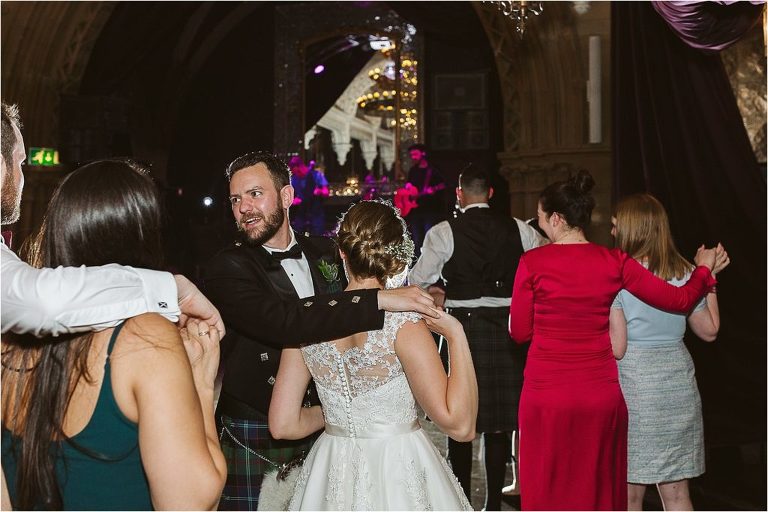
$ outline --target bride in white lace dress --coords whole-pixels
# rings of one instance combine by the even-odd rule
[[[455,318],[441,312],[438,320],[423,318],[414,313],[385,313],[383,329],[301,348],[284,350],[269,413],[270,431],[275,438],[302,438],[321,428],[325,429],[308,455],[298,477],[295,493],[289,505],[289,510],[472,510],[449,466],[419,425],[417,402],[433,422],[446,434],[459,441],[473,440],[477,407],[477,385],[468,345],[462,327]],[[413,255],[413,244],[407,234],[404,221],[390,205],[374,201],[363,201],[351,207],[340,223],[338,241],[349,283],[347,290],[402,286],[407,274],[407,266]],[[447,338],[451,358],[451,375],[446,375],[428,327]],[[322,404],[322,411],[301,406],[310,377],[314,379]]]

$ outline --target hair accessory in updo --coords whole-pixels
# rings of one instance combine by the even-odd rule
[[[410,237],[406,227],[403,234],[403,240],[399,243],[389,245],[384,248],[384,252],[393,256],[397,259],[406,263],[406,265],[410,265],[415,253],[415,245]]]
[[[403,230],[403,240],[399,243],[391,244],[385,247],[384,251],[401,261],[405,262],[407,266],[411,264],[415,254],[415,245],[409,234],[406,223],[401,214],[400,208],[395,207],[391,200],[373,200],[393,209],[399,221],[401,222]]]
[[[410,265],[415,255],[415,245],[409,234],[406,223],[401,214],[400,209],[395,206],[390,200],[377,199],[362,201],[367,202],[378,203],[389,207],[395,212],[397,219],[401,222],[403,231],[403,239],[398,243],[392,243],[384,247],[384,252],[393,256],[400,261]],[[341,225],[347,212],[343,212],[339,219],[339,225]]]
[[[364,200],[353,205],[340,218],[336,239],[340,249],[344,255],[348,271],[358,277],[366,278],[374,277],[383,285],[389,286],[390,279],[403,273],[410,265],[414,256],[415,246],[408,232],[407,226],[398,209],[388,200]]]

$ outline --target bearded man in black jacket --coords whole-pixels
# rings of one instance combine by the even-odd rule
[[[232,211],[242,238],[215,256],[204,269],[204,291],[218,308],[227,327],[227,334],[222,342],[223,383],[216,414],[221,443],[228,465],[228,476],[219,506],[219,510],[256,510],[264,474],[308,451],[315,437],[294,441],[274,440],[269,433],[267,417],[282,347],[332,340],[355,333],[383,328],[384,311],[415,311],[435,317],[432,298],[417,287],[388,290],[369,290],[341,291],[346,285],[335,244],[330,238],[297,234],[290,228],[288,213],[294,194],[288,166],[270,153],[249,153],[234,160],[227,168]],[[306,396],[306,404],[318,404],[316,395],[311,384]]]

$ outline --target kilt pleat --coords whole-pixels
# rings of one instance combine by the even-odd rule
[[[510,337],[508,331],[509,308],[454,308],[449,311],[462,323],[467,337],[478,381],[479,402],[476,432],[509,432],[517,429],[518,421],[518,409],[523,380],[523,373],[529,344],[518,345]]]
[[[308,453],[314,441],[315,437],[303,443],[277,441],[272,438],[266,423],[249,420],[236,419],[222,415],[217,418],[221,448],[227,462],[227,479],[219,504],[218,510],[256,510],[264,474],[276,468],[273,464],[262,459],[259,455],[279,465],[290,461],[303,453]]]

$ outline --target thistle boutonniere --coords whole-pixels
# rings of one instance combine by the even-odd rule
[[[323,277],[326,281],[328,286],[328,292],[331,293],[337,292],[341,290],[341,283],[339,277],[339,265],[336,263],[330,263],[324,260],[320,260],[318,263],[318,268]]]

